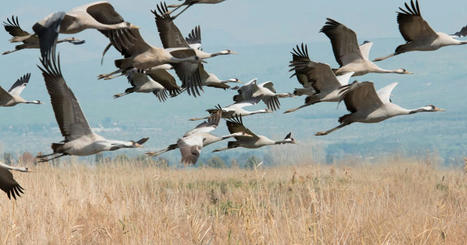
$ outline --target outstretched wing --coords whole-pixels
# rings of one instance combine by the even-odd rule
[[[152,47],[144,40],[139,31],[139,29],[115,29],[117,30],[102,31],[109,39],[112,45],[126,58],[142,53],[146,51]]]
[[[299,83],[305,88],[310,88],[311,86],[312,81],[309,80],[307,74],[306,75],[306,70],[302,65],[307,63],[311,61],[309,57],[307,45],[303,43],[301,45],[296,45],[296,46],[291,53],[292,55],[292,61],[290,61],[290,65],[289,66],[291,67],[290,71],[294,71],[294,73],[290,77],[296,76]]]
[[[230,133],[232,134],[237,133],[242,133],[246,135],[244,136],[235,136],[236,139],[240,141],[243,139],[251,139],[251,137],[252,137],[256,139],[259,137],[243,125],[242,117],[240,116],[235,116],[226,121],[227,126]]]
[[[22,193],[23,195],[23,190],[24,190],[13,177],[12,173],[8,170],[4,168],[0,168],[0,189],[6,193],[10,200],[12,196],[15,199],[21,195]]]
[[[434,39],[438,36],[436,33],[422,17],[421,14],[418,1],[411,0],[411,4],[405,3],[406,9],[400,8],[397,17],[397,21],[399,25],[399,29],[404,39],[408,42],[421,39]]]
[[[159,69],[151,69],[146,71],[146,74],[152,78],[152,79],[161,84],[164,88],[168,90],[171,97],[174,97],[178,95],[183,91],[177,84],[175,79],[167,70]]]
[[[217,128],[220,120],[222,116],[222,109],[218,108],[216,112],[212,113],[211,114],[207,121],[204,122],[200,124],[195,128],[191,130],[184,135],[184,137],[195,134],[203,133],[207,133],[211,132]]]
[[[348,28],[342,24],[332,19],[328,18],[327,17],[327,21],[321,30],[331,41],[335,58],[339,65],[343,66],[356,60],[363,59],[362,55],[360,51],[356,35],[354,31]]]
[[[66,12],[57,12],[48,16],[44,19],[36,23],[33,27],[34,32],[39,36],[40,49],[42,58],[50,56],[53,49],[55,49],[59,32],[59,29],[62,22],[66,15]]]
[[[375,109],[383,105],[383,103],[377,93],[372,82],[355,82],[344,87],[342,91],[344,100],[348,111],[354,113],[358,111],[363,111],[370,112]]]
[[[363,58],[366,60],[369,60],[370,52],[373,45],[373,43],[369,41],[365,41],[362,45],[359,46],[359,48]]]
[[[462,37],[467,36],[467,26],[464,26],[462,29],[454,34],[453,35],[460,37]]]
[[[177,144],[180,150],[182,157],[181,162],[184,164],[196,164],[197,161],[200,155],[202,147],[203,147],[203,141],[202,137],[198,136],[194,136],[192,137],[184,138],[177,140]]]
[[[27,85],[29,81],[31,75],[32,74],[28,73],[18,79],[12,86],[9,90],[8,92],[12,95],[17,96],[19,96]]]
[[[115,10],[113,6],[108,2],[97,2],[91,4],[87,6],[86,11],[86,12],[99,22],[106,25],[111,25],[120,23],[124,22],[124,20],[121,15],[117,12]]]
[[[153,10],[152,13],[154,14],[156,23],[163,46],[167,49],[174,48],[190,48],[189,44],[186,41],[178,28],[174,23],[172,18],[169,13],[164,1],[157,6],[157,10]],[[194,96],[198,96],[203,89],[198,64],[189,62],[183,62],[181,63],[173,64],[175,70],[182,83],[182,87],[187,88],[188,93]],[[175,57],[180,58],[196,56],[195,50],[178,50],[169,52]]]
[[[60,58],[55,58],[55,51],[53,51],[50,56],[41,58],[42,67],[38,66],[42,72],[48,92],[50,96],[52,105],[56,119],[62,134],[67,142],[78,138],[82,136],[92,135],[92,132],[75,96],[71,90],[67,85],[62,75],[60,64]]]
[[[383,103],[391,103],[390,97],[393,90],[398,84],[399,83],[395,82],[390,84],[385,87],[382,88],[377,91],[377,94]]]
[[[310,60],[308,54],[308,50],[307,46],[302,43],[301,48],[298,44],[296,48],[292,53],[294,57],[290,64],[291,68],[291,71],[295,71],[295,74],[300,74],[302,83],[305,88],[313,88],[316,92],[325,91],[332,91],[337,88],[341,86],[340,82],[339,82],[334,73],[329,65],[322,63],[318,63]]]
[[[189,33],[188,37],[185,38],[190,47],[194,49],[200,49],[202,45],[201,37],[201,33],[200,26],[198,25]]]
[[[12,16],[11,19],[9,18],[5,21],[3,23],[5,29],[11,36],[16,37],[18,37],[27,36],[31,34],[25,31],[20,27],[18,17]]]

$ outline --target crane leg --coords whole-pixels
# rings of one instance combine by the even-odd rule
[[[350,124],[340,124],[340,125],[336,127],[326,131],[322,131],[315,134],[315,136],[321,136],[328,135],[330,133],[348,125]]]

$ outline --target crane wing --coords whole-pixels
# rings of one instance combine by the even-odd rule
[[[0,104],[4,104],[11,100],[13,97],[6,91],[0,86]]]
[[[152,13],[154,14],[156,23],[163,46],[167,49],[174,48],[184,48],[182,47],[190,48],[190,47],[178,28],[174,23],[172,18],[168,13],[167,5],[163,2],[157,6],[157,10],[153,10]],[[178,76],[182,82],[182,87],[187,88],[189,94],[195,96],[200,95],[200,89],[202,92],[202,84],[200,75],[199,64],[188,62],[184,62],[180,63],[172,64]],[[177,50],[170,53],[177,58],[183,58],[192,56],[196,56],[195,50]]]
[[[194,49],[200,49],[202,45],[201,37],[201,33],[200,26],[198,25],[189,33],[188,37],[185,38],[190,47]]]
[[[380,99],[384,104],[391,103],[390,97],[393,90],[398,84],[397,82],[394,82],[382,88],[377,91],[377,95],[378,95]]]
[[[374,42],[366,41],[361,45],[359,47],[360,51],[362,55],[362,56],[365,60],[369,60],[370,52]]]
[[[301,46],[297,45],[293,50],[291,53],[292,55],[292,61],[291,61],[289,66],[291,67],[290,71],[294,71],[294,73],[290,77],[296,76],[299,83],[305,88],[310,88],[312,87],[311,83],[313,82],[308,79],[307,73],[307,69],[304,66],[309,62],[311,61],[308,54],[308,49],[306,44],[302,43]]]
[[[196,135],[191,137],[179,139],[177,142],[178,147],[180,150],[182,157],[181,162],[184,164],[196,164],[197,161],[200,155],[202,147],[203,147],[203,138],[200,136]]]
[[[383,103],[377,93],[372,82],[355,82],[346,86],[343,90],[343,98],[346,105],[348,111],[354,113],[358,111],[371,111],[383,105]]]
[[[38,66],[42,72],[48,92],[50,96],[57,123],[66,142],[76,139],[80,137],[93,134],[76,98],[71,89],[67,85],[62,74],[60,64],[60,58],[55,58],[55,52],[53,51],[50,56],[41,59],[42,67]]]
[[[18,17],[12,16],[11,19],[9,18],[5,21],[3,23],[5,29],[10,35],[14,37],[19,37],[28,36],[31,34],[25,31],[20,27]]]
[[[110,25],[116,24],[124,22],[124,20],[121,15],[117,12],[115,10],[113,6],[108,2],[98,2],[87,5],[86,12],[91,16],[97,21],[103,24]]]
[[[8,92],[12,95],[15,96],[19,96],[27,85],[29,81],[31,75],[32,74],[28,73],[18,79],[12,86],[9,90]]]
[[[196,134],[203,133],[207,133],[211,132],[217,128],[219,123],[222,116],[222,110],[219,105],[215,113],[211,113],[211,114],[207,121],[204,122],[200,124],[195,128],[194,129],[187,132],[184,136],[185,137]]]
[[[240,116],[235,116],[226,121],[227,126],[229,131],[231,134],[238,133],[243,133],[246,135],[244,136],[235,136],[236,139],[240,141],[244,139],[250,140],[253,136],[254,139],[258,139],[258,136],[255,134],[250,130],[243,125],[242,117]]]
[[[332,19],[328,18],[327,17],[327,21],[321,30],[331,41],[335,58],[339,65],[343,66],[357,60],[364,59],[360,51],[356,35],[354,31],[348,28],[342,24]]]
[[[23,195],[23,190],[24,190],[13,177],[12,173],[7,169],[3,168],[0,167],[0,189],[6,193],[10,200],[12,196],[15,200],[17,196],[18,198],[22,193]]]
[[[467,36],[467,26],[464,26],[462,29],[454,34],[453,35],[460,37],[462,37]]]
[[[174,97],[178,95],[182,92],[182,90],[177,84],[175,79],[167,70],[159,69],[149,69],[151,70],[146,70],[146,74],[152,78],[152,79],[161,84],[164,88],[168,90],[171,97]]]
[[[399,25],[399,29],[404,39],[408,42],[421,39],[434,39],[438,36],[436,33],[422,17],[421,14],[418,1],[411,0],[411,4],[405,3],[406,9],[400,8],[397,17],[397,21]]]

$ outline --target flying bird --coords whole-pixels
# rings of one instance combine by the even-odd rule
[[[181,4],[170,5],[167,7],[172,8],[174,9],[167,13],[169,13],[170,14],[178,9],[183,6],[187,6],[175,16],[174,15],[174,19],[187,10],[187,9],[195,4],[216,4],[222,2],[226,0],[178,0],[181,1],[185,1]]]
[[[254,149],[269,145],[292,144],[296,143],[294,138],[292,138],[291,133],[288,133],[284,139],[285,140],[275,141],[270,139],[265,136],[256,134],[244,126],[242,120],[242,116],[236,117],[230,119],[226,122],[228,129],[231,134],[244,134],[240,136],[235,136],[236,141],[229,141],[227,147],[214,150],[213,152],[218,152],[227,150],[239,147]]]
[[[407,43],[400,45],[396,48],[395,52],[387,56],[375,59],[375,61],[381,61],[400,54],[413,51],[433,51],[446,46],[457,45],[463,45],[467,44],[467,41],[460,41],[455,39],[449,35],[441,32],[435,32],[426,21],[422,18],[418,1],[411,0],[410,5],[405,2],[405,9],[399,7],[399,11],[397,17],[400,32]]]
[[[408,74],[412,74],[406,70],[402,68],[394,70],[387,70],[379,67],[371,61],[369,59],[369,54],[373,43],[368,41],[359,46],[355,32],[342,24],[332,19],[327,18],[327,21],[321,30],[330,40],[331,42],[335,58],[340,66],[339,68],[335,70],[336,75],[342,75],[350,72],[354,72],[354,76],[360,76],[369,73],[385,73]]]
[[[116,99],[129,94],[134,93],[152,93],[158,98],[160,102],[166,101],[169,96],[174,97],[181,93],[182,91],[177,85],[174,78],[165,70],[158,70],[150,71],[147,73],[144,71],[138,70],[134,68],[126,72],[127,78],[132,87],[127,89],[122,93],[114,95],[115,100]],[[177,88],[166,89],[163,84],[165,82],[160,83],[159,81],[164,80],[164,79],[172,85],[176,86]]]
[[[221,107],[219,104],[216,108],[205,110],[211,115],[217,112],[218,110],[222,111],[222,115],[221,117],[226,119],[231,118],[238,116],[248,116],[256,114],[272,113],[272,110],[268,109],[269,108],[259,110],[251,111],[244,109],[244,107],[247,107],[255,105],[257,103],[247,102],[243,102],[239,103],[235,103],[225,107]],[[209,116],[207,117],[197,118],[193,118],[189,119],[190,121],[203,120],[209,118]]]
[[[6,22],[5,20],[3,23],[5,29],[12,37],[10,40],[11,43],[23,43],[16,46],[14,50],[8,51],[1,53],[4,55],[8,54],[24,49],[40,49],[39,38],[36,34],[32,34],[27,32],[23,30],[19,24],[18,17],[12,16],[10,20],[8,17]],[[68,42],[77,45],[82,44],[86,41],[80,40],[73,37],[67,38],[56,41],[59,43]]]
[[[241,103],[245,102],[254,104],[258,103],[262,101],[267,105],[268,109],[274,111],[280,108],[280,103],[279,98],[293,97],[294,95],[290,93],[277,93],[274,87],[274,84],[270,81],[259,84],[257,84],[257,80],[254,79],[237,89],[238,94],[233,97],[234,103]]]
[[[213,53],[210,53],[203,51],[202,47],[201,34],[201,30],[200,26],[196,26],[189,34],[185,39],[189,46],[195,50],[196,51],[196,55],[201,59],[206,59],[224,55],[237,54],[236,52],[228,49]]]
[[[28,172],[28,168],[20,167],[13,167],[0,162],[0,189],[6,193],[9,199],[13,198],[14,199],[21,196],[21,194],[24,194],[24,190],[18,182],[14,179],[12,173],[9,171],[11,170],[23,172]]]
[[[138,141],[126,141],[108,140],[92,131],[83,113],[77,100],[72,91],[67,85],[61,71],[60,63],[60,59],[55,57],[55,49],[53,49],[49,56],[41,58],[42,67],[38,66],[42,72],[48,92],[49,93],[56,120],[64,140],[58,143],[53,143],[51,147],[53,151],[51,154],[38,156],[40,162],[48,161],[68,155],[86,156],[95,154],[104,151],[113,151],[125,148],[136,148],[140,147],[150,138],[144,138]]]
[[[20,96],[20,95],[27,85],[30,79],[31,74],[29,73],[19,78],[11,87],[8,91],[9,92],[5,91],[0,85],[0,106],[9,107],[14,106],[21,103],[28,104],[42,104],[39,100],[27,101],[21,97]]]
[[[125,58],[115,60],[115,64],[119,69],[111,73],[99,75],[98,78],[108,80],[114,78],[115,74],[124,73],[133,68],[145,70],[156,68],[162,65],[171,64],[172,66],[177,63],[187,62],[190,63],[199,63],[199,58],[196,56],[195,51],[190,48],[177,48],[165,49],[150,45],[143,39],[138,29],[123,29],[121,30],[117,30],[109,31],[108,34],[112,44]]]
[[[120,29],[137,29],[138,27],[130,23],[125,21],[109,2],[103,1],[91,3],[73,9],[68,12],[57,12],[51,14],[42,20],[36,23],[33,27],[34,32],[39,36],[41,52],[42,56],[47,56],[56,42],[59,33],[66,34],[72,34],[80,32],[87,29],[96,29],[102,32],[106,36],[106,31]]]
[[[290,77],[296,76],[298,81],[302,84],[303,88],[295,89],[294,94],[299,96],[306,95],[305,102],[302,106],[285,111],[284,113],[288,113],[293,112],[305,107],[321,102],[340,102],[342,94],[340,93],[341,87],[347,85],[351,76],[355,73],[349,72],[343,75],[336,76],[329,65],[315,62],[310,60],[307,46],[302,43],[300,47],[298,44],[292,52],[293,59],[290,63],[291,69],[295,73]]]
[[[398,83],[393,83],[381,89],[377,93],[372,82],[355,82],[346,86],[342,92],[344,101],[347,109],[350,113],[339,118],[340,125],[330,130],[316,133],[316,136],[321,136],[326,135],[336,130],[356,122],[365,123],[377,123],[396,116],[409,115],[421,112],[432,112],[445,111],[433,105],[429,105],[415,109],[405,109],[396,104],[392,103],[390,98],[392,90],[396,87]]]
[[[154,14],[155,20],[159,34],[161,40],[164,48],[184,48],[191,49],[195,52],[195,56],[199,58],[199,52],[198,48],[192,49],[181,33],[177,26],[174,24],[173,19],[168,13],[166,3],[162,2],[157,6],[157,10],[153,10],[152,13]],[[196,97],[200,95],[200,91],[203,91],[200,67],[200,63],[186,62],[181,62],[183,63],[173,64],[174,68],[178,76],[182,82],[182,87],[187,89],[188,94]]]
[[[145,153],[149,156],[157,156],[161,154],[178,148],[181,152],[182,158],[181,162],[184,164],[196,164],[201,152],[202,148],[214,143],[233,137],[244,135],[241,133],[235,133],[220,137],[211,134],[218,126],[221,117],[222,111],[218,111],[212,114],[208,119],[208,120],[200,124],[194,129],[189,131],[181,138],[174,144],[170,145],[166,148],[156,152],[151,152]]]

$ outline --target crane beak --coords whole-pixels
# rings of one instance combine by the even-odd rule
[[[435,108],[435,111],[445,112],[446,110],[442,108]]]

